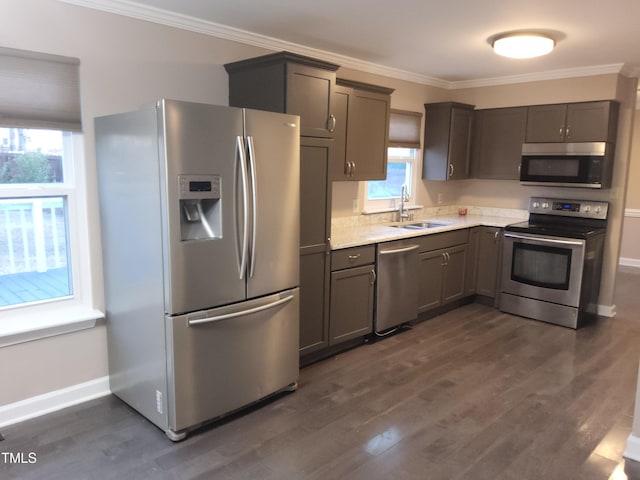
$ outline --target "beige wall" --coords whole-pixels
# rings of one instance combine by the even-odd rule
[[[640,120],[634,123],[632,142],[631,155],[628,179],[628,185],[626,199],[626,212],[624,217],[622,239],[620,255],[622,262],[640,267],[640,156]],[[640,110],[636,110],[636,120],[640,114]]]

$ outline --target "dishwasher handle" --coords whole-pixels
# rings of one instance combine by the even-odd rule
[[[384,250],[379,250],[378,254],[381,255],[391,255],[404,253],[416,250],[419,248],[419,245],[411,245],[409,246],[400,248]]]

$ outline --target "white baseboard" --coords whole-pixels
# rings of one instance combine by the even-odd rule
[[[597,315],[600,316],[608,317],[610,318],[615,316],[616,314],[616,306],[614,305],[603,305],[599,304],[597,308]]]
[[[628,266],[633,267],[640,268],[640,259],[620,257],[619,260],[619,265]]]
[[[71,406],[110,394],[109,381],[108,375],[87,382],[33,397],[6,405],[0,406],[0,427],[2,427],[20,422],[56,411]]]
[[[640,437],[636,436],[632,433],[628,438],[625,451],[623,455],[624,457],[635,461],[640,463]]]

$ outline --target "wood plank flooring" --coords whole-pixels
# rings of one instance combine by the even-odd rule
[[[618,278],[617,315],[576,331],[502,313],[485,305],[471,304],[419,324],[406,332],[354,349],[301,370],[298,390],[194,433],[181,443],[171,443],[164,434],[112,395],[1,430],[0,478],[5,479],[251,479],[365,480],[388,479],[521,479],[622,479],[624,445],[631,430],[640,345],[640,272],[622,269]],[[20,464],[8,462],[4,453],[35,453],[37,462]]]

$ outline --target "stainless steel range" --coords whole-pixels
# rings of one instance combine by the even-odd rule
[[[607,202],[531,197],[529,207],[529,221],[505,227],[500,310],[522,316],[577,329],[597,314],[597,310],[608,207]]]

